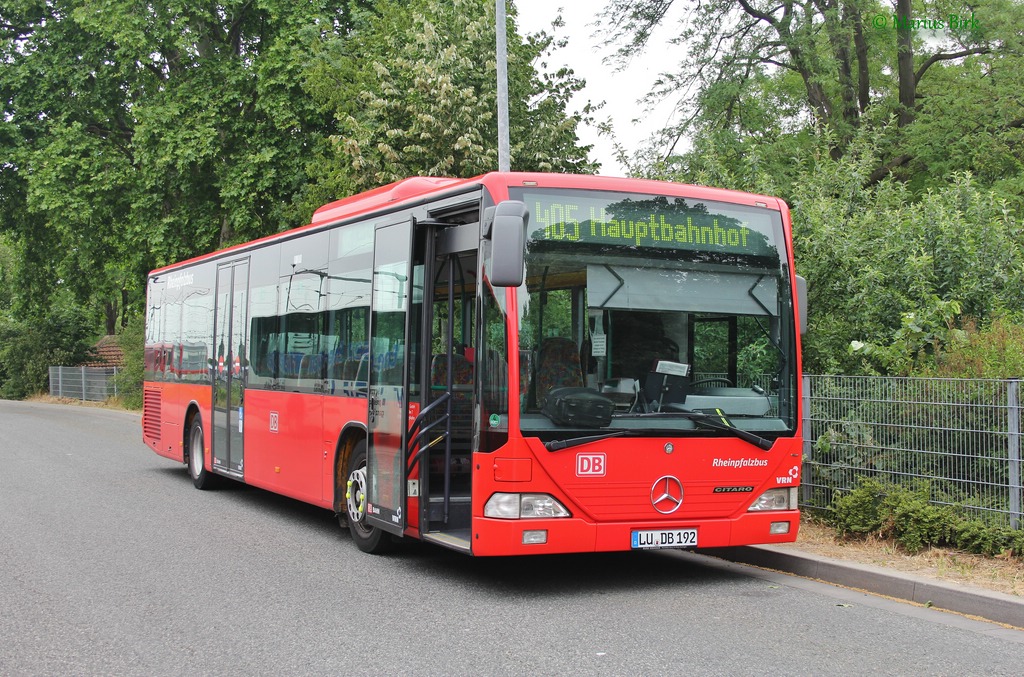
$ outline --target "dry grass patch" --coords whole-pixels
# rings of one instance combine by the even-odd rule
[[[894,541],[870,537],[865,539],[840,539],[833,528],[806,518],[801,523],[797,544],[786,546],[830,558],[872,565],[906,573],[921,575],[948,582],[963,584],[1024,597],[1024,561],[1009,557],[987,557],[944,548],[928,548],[917,554],[911,555],[899,548]]]

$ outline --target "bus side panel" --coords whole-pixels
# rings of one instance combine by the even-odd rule
[[[182,406],[183,390],[193,390],[182,384],[172,381],[163,383],[162,395],[163,399],[161,410],[162,417],[161,434],[164,447],[170,451],[169,457],[180,462],[184,462],[184,435],[183,431],[184,419],[184,411]],[[205,419],[204,423],[209,426]]]
[[[359,423],[365,431],[367,420],[367,399],[359,397],[326,397],[324,403],[323,448],[326,453],[322,470],[322,494],[325,506],[333,508],[334,486],[334,467],[335,453],[343,429],[352,422]],[[343,473],[348,470],[342,469]]]
[[[203,420],[205,432],[209,436],[212,422],[210,417],[211,395],[209,386],[196,384],[186,384],[171,382],[148,382],[144,383],[144,408],[143,417],[144,439],[157,454],[184,463],[184,434],[185,416],[188,405],[194,401],[199,405]]]
[[[258,390],[246,390],[244,405],[244,474],[246,483],[316,505],[325,505],[322,484],[322,468],[325,460],[322,445],[322,395]],[[330,507],[331,498],[327,497],[326,507]]]
[[[164,416],[166,389],[164,383],[152,381],[145,381],[143,388],[143,408],[142,425],[144,442],[159,455],[174,459],[178,446],[174,439],[167,437],[165,433]],[[182,460],[180,454],[177,460]]]

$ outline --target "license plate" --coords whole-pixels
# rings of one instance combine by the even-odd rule
[[[636,549],[681,548],[697,547],[697,529],[693,528],[680,529],[636,530],[631,532],[631,548]]]

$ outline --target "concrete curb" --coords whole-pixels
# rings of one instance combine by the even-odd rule
[[[1024,629],[1024,598],[962,585],[945,583],[869,565],[832,559],[771,545],[708,549],[701,549],[697,552],[733,562],[748,564],[869,592],[985,619]]]

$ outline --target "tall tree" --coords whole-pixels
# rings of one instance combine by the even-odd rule
[[[492,2],[474,1],[316,0],[221,0],[207,4],[177,0],[0,0],[0,142],[7,151],[0,160],[0,226],[19,262],[10,301],[19,317],[42,316],[56,290],[67,292],[102,318],[111,332],[142,299],[142,285],[147,269],[300,224],[323,201],[411,173],[473,174],[493,167],[494,41]],[[542,76],[535,69],[551,38],[539,36],[510,43],[514,166],[525,169],[586,170],[591,167],[574,131],[582,116],[566,113],[568,97],[583,85],[567,71]]]
[[[970,5],[956,1],[812,0],[808,2],[745,0],[612,0],[607,15],[632,37],[630,48],[645,44],[654,29],[667,23],[670,8],[689,7],[680,42],[683,64],[665,76],[655,96],[679,96],[684,117],[634,160],[633,171],[653,177],[717,185],[781,195],[793,206],[796,265],[809,281],[811,329],[804,343],[805,363],[810,370],[849,372],[864,370],[903,372],[918,368],[964,328],[976,326],[982,331],[1000,315],[1018,323],[1024,250],[1020,223],[1024,212],[1024,88],[1023,4],[998,0]]]
[[[918,118],[929,97],[947,93],[943,72],[949,69],[1001,69],[1011,60],[1018,71],[1022,64],[1019,24],[1024,20],[1024,7],[1011,0],[989,0],[982,4],[943,0],[908,1],[841,0],[610,0],[602,16],[627,38],[622,54],[644,47],[655,29],[663,25],[671,9],[685,7],[674,43],[680,47],[679,66],[664,75],[652,97],[678,97],[681,121],[660,141],[664,157],[680,150],[680,139],[713,134],[739,142],[806,130],[828,131],[833,160],[841,155],[861,125],[881,126],[892,114],[902,129]],[[920,172],[915,149],[891,133],[887,140],[890,151],[879,155],[879,165],[867,180],[876,181],[901,166],[909,177]],[[1003,132],[1012,132],[1014,118],[1001,121]],[[1019,100],[1008,87],[1001,94]]]
[[[408,2],[385,0],[377,4],[378,13],[361,15],[351,36],[322,42],[306,73],[306,87],[318,101],[336,112],[337,127],[327,161],[319,165],[323,197],[342,195],[417,174],[469,176],[497,169],[496,81],[494,3],[489,0],[415,0]],[[580,145],[575,131],[591,109],[569,114],[568,99],[584,85],[567,69],[549,75],[536,70],[553,39],[544,34],[518,39],[510,16],[508,67],[510,98],[511,156],[513,170],[591,171],[596,167],[586,158],[589,148]]]
[[[25,259],[20,280],[21,313],[44,307],[56,288],[68,289],[83,303],[101,305],[109,332],[123,318],[126,306],[141,299],[141,282],[148,267],[202,253],[218,246],[270,233],[301,221],[296,198],[306,189],[308,153],[328,133],[331,118],[301,93],[298,73],[316,35],[305,30],[316,25],[331,33],[348,31],[350,8],[364,3],[227,0],[203,5],[177,0],[49,0],[45,2],[0,1],[0,93],[3,105],[0,138],[11,152],[0,165],[0,227],[8,231]]]

